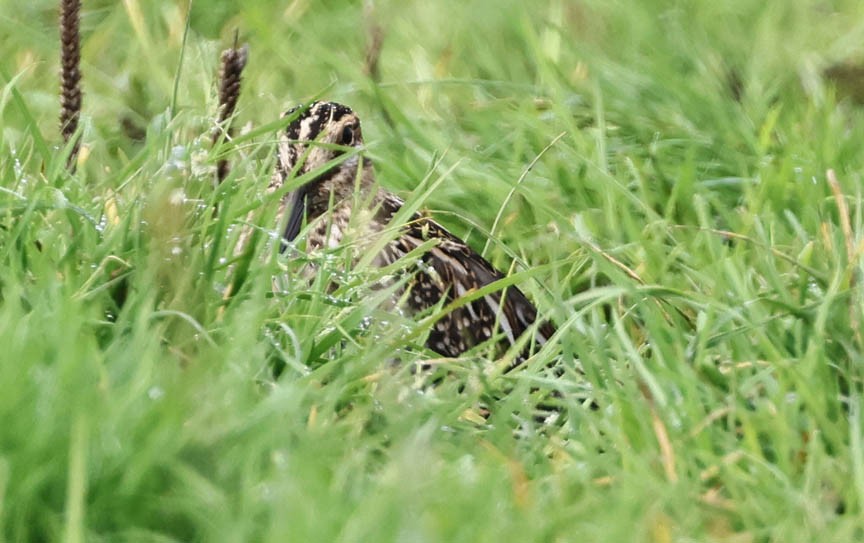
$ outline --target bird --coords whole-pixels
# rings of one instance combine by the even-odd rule
[[[411,275],[397,294],[403,312],[414,315],[440,305],[446,307],[458,299],[503,278],[503,274],[467,244],[430,217],[418,212],[412,213],[403,224],[390,224],[405,203],[402,199],[377,184],[372,161],[365,154],[360,118],[350,107],[335,102],[315,101],[289,109],[283,116],[291,119],[279,138],[275,168],[267,191],[272,194],[294,179],[303,178],[305,182],[281,198],[276,219],[281,231],[281,253],[297,241],[306,223],[305,238],[307,251],[336,248],[359,226],[361,232],[351,239],[372,239],[377,234],[396,231],[373,258],[372,264],[381,267],[393,264],[413,251],[428,247],[408,270]],[[514,355],[505,369],[509,371],[521,365],[551,339],[557,328],[548,320],[538,321],[538,310],[515,285],[487,293],[442,314],[432,325],[425,346],[442,357],[455,358],[486,342],[495,346],[496,356],[506,353],[526,333],[532,334],[522,350]]]

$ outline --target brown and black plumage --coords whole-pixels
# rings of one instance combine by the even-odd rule
[[[278,215],[285,242],[292,242],[300,234],[304,219],[307,223],[306,243],[309,250],[337,247],[350,231],[353,240],[370,240],[389,227],[397,226],[398,232],[374,257],[374,265],[387,266],[431,240],[431,248],[423,253],[400,297],[409,313],[418,313],[444,302],[445,306],[456,299],[503,278],[503,274],[465,243],[430,218],[415,213],[401,225],[389,225],[404,203],[401,199],[377,186],[372,163],[362,153],[363,140],[359,118],[349,107],[331,102],[314,102],[291,110],[286,115],[294,118],[279,140],[277,165],[269,190],[276,190],[292,178],[308,175],[309,181],[282,199]],[[428,348],[446,357],[456,357],[496,336],[499,354],[516,343],[525,332],[533,334],[525,349],[514,358],[513,368],[550,339],[556,329],[547,321],[535,325],[538,311],[519,289],[511,286],[505,290],[484,295],[443,315],[432,327],[426,343]]]

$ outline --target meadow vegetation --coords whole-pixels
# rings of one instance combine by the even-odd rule
[[[864,540],[862,255],[864,248],[862,79],[854,67],[864,59],[864,4],[851,0],[458,1],[361,3],[336,1],[174,2],[84,0],[82,25],[84,105],[77,170],[69,173],[59,131],[57,3],[0,0],[0,479],[0,541],[425,541],[844,542]],[[523,370],[505,374],[482,351],[416,371],[435,355],[421,347],[430,319],[412,319],[380,308],[387,293],[372,287],[383,272],[349,265],[344,247],[317,260],[311,279],[305,259],[280,257],[274,243],[276,198],[266,196],[281,111],[316,97],[346,103],[356,110],[381,183],[429,212],[509,274],[561,331]],[[212,145],[219,52],[232,44],[235,30],[250,49],[232,141]],[[560,419],[544,425],[531,415],[534,398],[554,390]],[[234,245],[245,226],[255,232],[250,252],[237,255]],[[213,179],[219,158],[231,159],[231,172],[217,187]],[[366,59],[375,36],[383,37],[375,70]],[[561,376],[545,369],[553,360],[565,368]]]

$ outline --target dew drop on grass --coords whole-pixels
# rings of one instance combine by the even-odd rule
[[[276,450],[271,453],[271,461],[273,462],[274,466],[280,469],[284,469],[288,467],[288,455],[284,451],[280,450]]]
[[[265,501],[269,501],[273,497],[273,493],[270,485],[266,484],[262,484],[258,487],[260,488],[261,499]]]
[[[150,399],[154,401],[161,399],[164,395],[164,390],[160,387],[154,386],[149,389],[148,390],[147,394]]]
[[[16,179],[18,179],[21,185],[26,185],[27,181],[22,164],[18,155],[17,151],[13,148],[10,153],[13,158],[13,169]]]
[[[814,298],[818,299],[824,297],[824,291],[820,284],[816,280],[811,278],[807,283],[807,290]]]
[[[168,159],[166,163],[166,170],[168,174],[182,172],[186,170],[188,156],[187,149],[183,146],[177,145],[172,148]]]
[[[179,188],[172,191],[169,198],[170,204],[176,206],[182,205],[186,200],[186,196],[184,190]]]

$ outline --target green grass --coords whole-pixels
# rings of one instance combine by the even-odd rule
[[[0,476],[0,541],[435,541],[844,542],[864,540],[864,428],[861,263],[864,112],[820,77],[823,67],[864,57],[864,5],[854,0],[582,1],[377,2],[375,20],[386,32],[377,85],[362,71],[368,25],[361,5],[345,2],[196,2],[188,22],[185,5],[154,2],[84,2],[84,153],[76,175],[67,174],[58,131],[56,3],[0,1]],[[432,355],[420,347],[424,324],[377,308],[376,270],[345,268],[348,251],[335,251],[311,282],[299,274],[304,263],[277,257],[269,240],[276,200],[265,197],[279,112],[316,96],[347,103],[357,111],[382,184],[424,207],[506,271],[562,329],[558,340],[523,371],[503,377],[478,353],[427,375],[412,369]],[[218,56],[237,28],[251,49],[237,121],[253,128],[232,147],[209,148]],[[532,393],[561,390],[564,422],[538,427],[527,414]],[[251,256],[235,258],[234,242],[252,210],[258,234]],[[218,190],[211,184],[217,153],[230,153],[234,171]],[[239,262],[250,264],[242,288],[226,303],[222,294]],[[848,211],[839,205],[825,175],[833,168]],[[556,380],[541,369],[553,359],[571,368]],[[493,397],[489,421],[469,415]],[[341,273],[340,288],[328,294],[330,273]],[[587,391],[599,409],[580,404]],[[272,277],[283,277],[282,289],[273,293]]]

